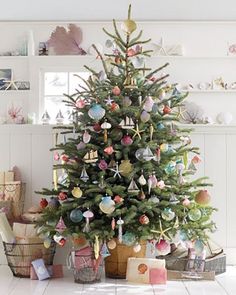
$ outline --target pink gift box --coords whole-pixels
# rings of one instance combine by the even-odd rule
[[[47,269],[49,273],[51,278],[62,278],[64,276],[63,271],[63,266],[61,265],[53,265],[51,266],[47,266]],[[38,280],[37,274],[36,273],[33,267],[31,267],[30,272],[30,279],[33,280]]]
[[[164,268],[151,268],[149,271],[149,278],[150,284],[166,284],[167,278],[167,270]]]

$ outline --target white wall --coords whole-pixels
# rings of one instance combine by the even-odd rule
[[[8,1],[0,0],[0,20],[110,20],[114,18],[119,19],[123,19],[126,15],[127,7],[130,2],[133,6],[133,16],[139,20],[198,20],[234,20],[235,18],[234,0],[227,0],[223,1],[217,0],[135,0],[92,0],[88,1],[82,0],[23,0],[14,0]]]

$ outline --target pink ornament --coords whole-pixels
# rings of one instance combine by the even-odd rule
[[[115,204],[116,203],[122,203],[124,200],[121,196],[117,195],[114,197]]]
[[[169,254],[171,250],[170,243],[165,240],[162,239],[158,242],[157,242],[155,246],[158,252],[158,255],[165,255]]]
[[[143,111],[142,112],[140,116],[141,121],[144,123],[148,122],[150,119],[150,114],[146,111],[145,110]]]
[[[233,54],[236,54],[236,44],[233,44],[229,46],[229,52]]]
[[[65,154],[62,154],[61,157],[60,157],[63,162],[68,162],[69,160],[69,156]]]
[[[84,100],[80,99],[78,99],[75,104],[76,108],[81,109],[85,107],[85,105],[86,105]]]
[[[56,230],[60,233],[64,232],[66,229],[67,228],[62,217],[61,216],[56,226]]]
[[[195,155],[192,159],[191,161],[193,164],[197,164],[201,162],[201,158],[199,156]]]
[[[67,199],[67,194],[64,192],[60,192],[58,196],[58,199],[61,201],[63,201]]]
[[[189,206],[191,202],[190,201],[188,198],[185,198],[182,203],[183,205],[187,207],[188,206]]]
[[[105,170],[109,167],[108,166],[107,162],[103,159],[101,160],[100,161],[98,165],[98,166],[101,170]]]
[[[87,145],[83,142],[80,142],[77,146],[77,150],[83,150],[86,146]]]
[[[109,155],[110,155],[115,152],[114,151],[114,150],[112,146],[108,146],[108,147],[104,149],[104,152]]]
[[[54,160],[57,161],[60,159],[60,156],[58,152],[55,152],[54,155]]]
[[[114,218],[112,218],[111,226],[112,230],[114,230],[116,225],[116,222]]]
[[[127,146],[131,145],[133,143],[133,139],[128,135],[124,135],[124,136],[121,140],[121,144]]]
[[[150,112],[152,111],[152,108],[154,104],[154,102],[151,96],[147,96],[147,97],[144,103],[143,108],[145,111]]]
[[[120,88],[117,86],[116,86],[112,89],[112,93],[116,96],[119,96],[121,92]]]
[[[130,58],[131,57],[135,55],[136,55],[136,51],[132,48],[130,48],[129,50],[128,48],[127,54]]]
[[[85,143],[89,143],[91,139],[91,136],[88,131],[85,131],[83,135],[83,142]]]
[[[165,188],[165,184],[163,180],[161,180],[157,182],[157,187],[161,189],[164,189]]]

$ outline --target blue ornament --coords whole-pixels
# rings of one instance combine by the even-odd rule
[[[158,123],[157,125],[157,129],[160,130],[164,129],[165,127],[163,123]]]
[[[167,221],[171,221],[175,216],[175,212],[173,212],[171,208],[164,208],[164,209],[161,214],[162,218]]]
[[[164,169],[166,173],[166,174],[170,174],[174,172],[175,172],[176,163],[174,161],[170,161],[165,167]]]
[[[89,117],[97,121],[99,121],[101,119],[105,116],[105,109],[99,104],[95,104],[89,109],[88,113]]]
[[[70,214],[70,218],[72,222],[77,223],[81,221],[82,221],[83,217],[83,214],[81,210],[77,208],[75,209],[73,209]]]
[[[180,236],[181,241],[187,241],[188,240],[188,236],[187,236],[186,232],[181,230],[179,233],[179,238]]]
[[[107,214],[111,214],[115,209],[115,203],[111,198],[110,196],[107,196],[103,197],[101,202],[99,203],[99,207],[102,212]]]
[[[122,240],[123,244],[127,245],[128,246],[133,246],[135,244],[136,240],[135,235],[130,232],[126,232],[122,237]]]
[[[59,208],[60,204],[60,203],[57,198],[53,197],[51,197],[49,203],[48,202],[48,207],[52,209],[55,209]]]

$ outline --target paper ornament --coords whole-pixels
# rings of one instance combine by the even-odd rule
[[[72,222],[77,223],[81,221],[82,221],[83,217],[83,214],[81,210],[77,208],[75,209],[73,209],[70,214],[70,219]]]
[[[88,112],[89,117],[97,121],[98,121],[104,117],[105,115],[105,109],[99,104],[96,104],[92,105]]]
[[[101,202],[99,203],[99,207],[102,212],[108,214],[112,214],[110,213],[114,212],[115,208],[115,203],[111,198],[110,196],[107,196],[103,197]]]

